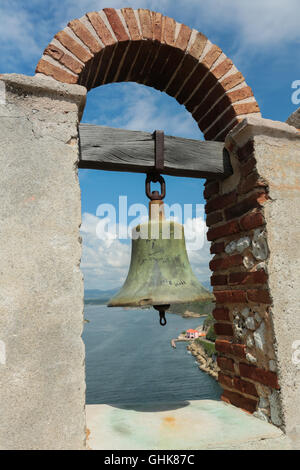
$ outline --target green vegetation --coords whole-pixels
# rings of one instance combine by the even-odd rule
[[[216,335],[214,330],[214,326],[215,320],[212,315],[211,313],[210,313],[205,320],[203,324],[203,328],[206,333],[206,339],[211,341],[214,342],[215,342],[216,338]]]
[[[209,343],[204,340],[200,339],[202,338],[197,338],[196,340],[195,338],[195,343],[202,346],[204,349],[206,353],[209,357],[212,357],[213,354],[217,354],[217,352],[215,348],[215,344],[213,343]]]
[[[216,334],[214,329],[214,325],[211,325],[209,328],[209,329],[206,335],[206,339],[210,341],[215,342],[216,340]]]

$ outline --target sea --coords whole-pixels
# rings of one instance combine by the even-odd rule
[[[197,318],[183,318],[179,315],[166,313],[167,325],[163,327],[159,325],[159,313],[153,309],[139,310],[135,309],[109,308],[104,305],[85,305],[85,323],[83,337],[86,349],[86,404],[121,404],[125,405],[155,403],[163,403],[207,399],[220,400],[221,390],[219,385],[212,377],[200,370],[194,357],[186,349],[188,343],[182,342],[178,343],[175,350],[171,345],[171,340],[187,329],[197,327],[203,323],[205,317]]]

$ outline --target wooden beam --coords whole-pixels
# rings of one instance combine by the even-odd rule
[[[144,132],[119,129],[87,124],[79,124],[80,146],[80,155],[79,168],[129,172],[147,173],[154,168],[155,156],[155,139],[152,134]],[[165,136],[164,167],[162,174],[186,177],[209,178],[222,178],[232,174],[232,170],[228,153],[224,148],[224,144],[219,142],[195,140],[169,136]]]

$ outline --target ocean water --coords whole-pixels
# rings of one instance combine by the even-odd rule
[[[207,399],[220,399],[221,391],[220,387],[214,379],[200,370],[194,358],[186,349],[187,343],[177,343],[177,348],[173,349],[170,343],[171,339],[176,338],[182,331],[199,326],[205,318],[185,319],[175,314],[166,314],[167,323],[166,327],[159,326],[159,313],[154,310],[126,310],[119,308],[111,308],[101,305],[85,305],[85,317],[90,323],[85,323],[83,338],[86,348],[86,404],[127,404],[159,402],[163,403],[186,400]]]

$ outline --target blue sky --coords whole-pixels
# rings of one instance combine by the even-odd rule
[[[0,73],[19,73],[33,76],[35,67],[44,49],[54,35],[72,19],[80,17],[89,11],[99,10],[105,7],[120,7],[147,8],[161,12],[204,33],[211,41],[219,46],[245,76],[247,83],[251,86],[265,118],[283,121],[298,107],[291,102],[292,82],[300,79],[299,49],[300,45],[300,9],[299,0],[183,0],[106,1],[98,0],[32,0],[28,2],[21,0],[0,0]],[[83,246],[82,268],[85,279],[85,287],[106,289],[121,285],[126,275],[130,256],[130,243],[112,239],[100,240],[95,235],[97,223],[96,210],[99,204],[106,203],[117,205],[119,195],[128,195],[128,203],[147,203],[144,193],[144,175],[85,170],[80,170],[79,175],[82,194],[82,206],[83,222],[82,226]],[[103,86],[89,92],[83,122],[151,132],[156,129],[163,129],[166,134],[201,139],[202,135],[189,113],[172,98],[153,89],[132,83],[123,83]],[[167,203],[203,203],[203,180],[167,177]],[[200,280],[207,280],[210,274],[208,264],[210,256],[208,243],[204,243],[202,250],[189,252],[193,268]],[[205,224],[198,225],[196,230],[205,231]]]

